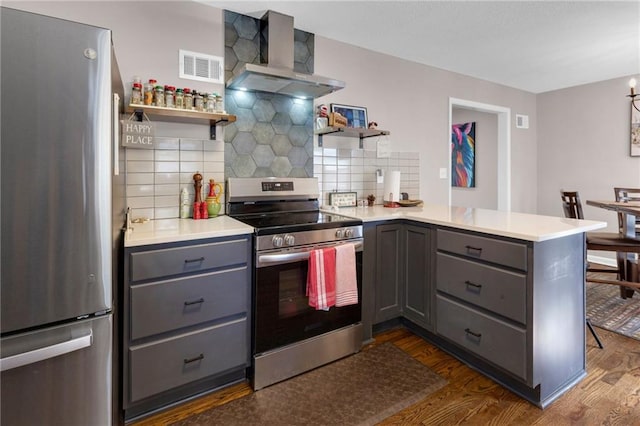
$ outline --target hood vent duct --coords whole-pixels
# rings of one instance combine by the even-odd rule
[[[235,90],[260,91],[274,93],[306,99],[320,97],[344,88],[346,83],[338,80],[312,74],[307,74],[294,71],[294,31],[293,18],[273,11],[268,11],[262,19],[268,25],[267,32],[267,49],[261,49],[268,64],[255,64],[247,63],[243,65],[241,72],[227,81],[226,87]]]

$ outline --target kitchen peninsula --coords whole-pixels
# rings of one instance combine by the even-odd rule
[[[426,205],[424,207],[390,208],[380,206],[339,209],[341,214],[362,219],[364,223],[363,320],[365,340],[376,332],[400,323],[542,409],[586,376],[585,293],[585,232],[605,227],[607,223],[473,208]]]
[[[401,324],[536,405],[544,408],[582,379],[586,373],[584,233],[605,227],[604,222],[428,204],[421,207],[396,208],[372,207],[340,208],[338,214],[361,219],[364,224],[362,315],[365,340],[371,339],[374,332]],[[203,325],[211,323],[234,335],[236,345],[223,359],[237,372],[231,376],[220,376],[215,368],[206,371],[205,386],[220,386],[243,378],[242,372],[248,364],[249,278],[251,227],[226,216],[208,220],[172,219],[136,224],[126,238],[128,280],[132,290],[142,291],[160,278],[136,275],[136,263],[143,266],[155,259],[157,268],[147,268],[174,278],[183,272],[167,271],[177,250],[214,250],[218,264],[198,268],[197,274],[232,274],[236,284],[226,292],[233,295],[228,312],[217,306],[215,318],[201,318],[191,326],[201,334],[216,333]],[[151,388],[146,379],[156,376],[138,369],[145,364],[143,356],[136,364],[124,363],[133,391],[126,398],[125,407],[133,416],[167,401],[152,395],[169,388],[179,389],[188,383],[177,377]],[[126,336],[125,347],[134,354],[158,336],[170,336],[178,346],[184,344],[178,332],[150,329],[160,323],[143,321],[138,335]],[[188,253],[195,259],[211,256]],[[172,393],[176,400],[181,398],[180,390]],[[239,264],[243,273],[232,271]],[[135,301],[127,296],[127,306]],[[184,278],[191,279],[190,271]]]

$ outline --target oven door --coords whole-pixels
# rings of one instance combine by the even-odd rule
[[[361,321],[362,277],[362,253],[363,243],[362,238],[335,243],[319,244],[291,249],[263,252],[256,253],[255,298],[255,313],[254,354],[258,354],[353,324]],[[356,246],[356,269],[359,300],[357,304],[340,307],[332,307],[327,311],[317,310],[309,306],[306,288],[309,252],[313,249],[338,245],[353,241]]]

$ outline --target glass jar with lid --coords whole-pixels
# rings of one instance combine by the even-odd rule
[[[210,113],[211,113],[215,112],[216,94],[214,93],[210,93],[212,94],[208,94],[206,105],[206,111]]]
[[[165,102],[164,89],[161,85],[156,85],[154,91],[154,105],[158,107],[163,107],[165,106]]]
[[[144,90],[143,95],[143,101],[145,105],[152,105],[153,103],[154,93],[154,89],[156,80],[150,79],[149,82],[145,83],[143,87]]]
[[[224,109],[223,100],[222,96],[220,94],[216,94],[215,109],[216,112],[219,113],[224,113]]]
[[[175,108],[178,109],[184,109],[184,94],[183,89],[177,88],[179,89],[176,89],[174,97],[175,97]]]
[[[138,105],[138,104],[142,104],[142,84],[140,83],[133,83],[131,99],[130,103]]]
[[[203,97],[198,92],[194,92],[193,97],[193,101],[194,109],[197,111],[203,111],[204,107],[203,101]]]
[[[193,108],[193,96],[190,89],[188,88],[184,88],[184,108],[188,110],[194,109]]]
[[[165,86],[165,106],[168,108],[173,108],[175,107],[174,102],[174,95],[175,87],[171,86]]]

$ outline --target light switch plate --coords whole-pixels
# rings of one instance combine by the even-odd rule
[[[439,171],[439,177],[442,179],[446,179],[447,177],[447,169],[445,168],[440,168]]]
[[[329,195],[329,202],[331,206],[342,207],[355,207],[357,203],[357,192],[330,192]]]

